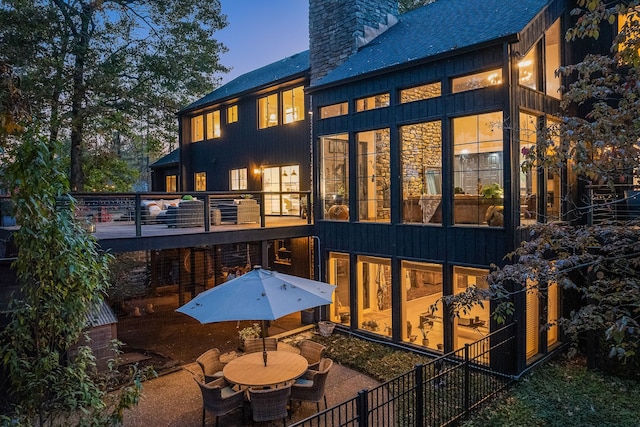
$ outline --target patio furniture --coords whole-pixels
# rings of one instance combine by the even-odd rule
[[[237,199],[230,203],[219,203],[214,206],[221,211],[221,222],[226,223],[240,224],[247,223],[260,223],[260,206],[255,199]]]
[[[277,351],[278,343],[276,338],[264,338],[264,348],[263,347],[263,338],[251,338],[249,339],[245,339],[244,344],[244,349],[245,353],[262,352],[265,347],[267,351]]]
[[[324,399],[325,408],[327,408],[327,402],[325,392],[325,386],[328,374],[333,364],[332,360],[324,357],[319,364],[319,370],[307,370],[303,376],[295,381],[291,388],[291,400],[295,400],[315,402],[317,406],[317,410],[320,411],[320,400]]]
[[[262,352],[250,353],[239,357],[227,363],[223,369],[224,376],[227,381],[243,386],[254,387],[261,387],[276,386],[289,382],[298,378],[307,370],[308,366],[306,359],[300,355],[289,351],[268,351],[268,362],[267,366],[264,365]]]
[[[318,369],[322,354],[326,347],[319,343],[309,340],[304,340],[299,343],[300,354],[307,360],[309,369]]]
[[[244,399],[244,390],[240,390],[236,391],[232,389],[224,378],[220,378],[208,383],[203,383],[195,377],[193,378],[199,386],[201,391],[203,400],[202,425],[205,425],[206,410],[210,412],[216,416],[216,427],[218,424],[218,418],[231,412],[239,408],[243,409]],[[243,416],[244,418],[244,409]]]
[[[164,216],[168,227],[200,227],[204,226],[204,202],[200,200],[183,200],[176,206],[169,206],[165,215]]]
[[[291,389],[291,384],[285,386],[276,388],[261,389],[249,388],[248,392],[251,405],[252,415],[253,420],[257,422],[270,421],[280,419],[284,420],[282,424],[286,426],[286,419],[288,415],[288,404],[290,399]]]
[[[207,383],[216,379],[224,377],[222,371],[225,365],[220,359],[221,352],[218,348],[214,348],[207,351],[197,358],[196,361],[201,368],[206,382]]]

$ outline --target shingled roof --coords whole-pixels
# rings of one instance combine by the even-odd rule
[[[310,64],[309,55],[309,49],[294,55],[244,74],[217,89],[200,99],[183,108],[181,112],[192,110],[222,101],[228,98],[236,97],[246,92],[255,90],[285,80],[290,79],[298,75],[302,75],[309,71]]]
[[[486,43],[490,41],[516,36],[552,1],[546,0],[438,0],[430,4],[400,15],[398,23],[393,26],[366,45],[335,69],[314,83],[313,86],[325,85],[407,63]]]

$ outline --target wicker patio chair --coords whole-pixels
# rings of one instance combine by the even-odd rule
[[[319,365],[322,354],[326,347],[319,343],[309,340],[304,340],[299,343],[300,354],[307,359],[309,365],[307,368],[317,370]]]
[[[286,425],[286,419],[288,415],[288,404],[290,400],[291,388],[291,384],[276,388],[258,389],[252,388],[248,388],[249,398],[251,405],[253,420],[257,422],[268,421],[283,419],[283,425]]]
[[[263,343],[262,338],[253,338],[251,339],[246,339],[244,342],[244,347],[245,353],[263,352]],[[277,338],[265,338],[265,347],[267,351],[277,351]]]
[[[226,363],[220,361],[220,353],[221,355],[220,349],[214,348],[207,351],[197,358],[196,361],[202,369],[205,380],[205,384],[216,379],[224,377],[222,371]]]
[[[203,400],[202,425],[205,426],[206,411],[210,412],[216,416],[216,427],[218,424],[218,418],[231,412],[239,408],[243,409],[243,419],[244,417],[244,390],[234,391],[223,377],[208,383],[201,382],[198,378],[194,377],[194,379],[199,386],[201,390]]]
[[[293,400],[316,402],[317,410],[320,411],[320,400],[324,399],[325,408],[327,408],[327,402],[325,392],[325,386],[328,374],[333,364],[332,360],[328,358],[323,358],[319,365],[319,370],[307,370],[304,375],[295,382],[291,388],[291,400]]]

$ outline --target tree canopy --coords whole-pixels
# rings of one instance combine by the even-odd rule
[[[156,153],[176,139],[177,129],[175,113],[182,105],[212,90],[219,82],[217,74],[228,70],[218,62],[226,48],[214,38],[215,32],[228,25],[218,0],[5,0],[0,8],[0,60],[12,66],[21,82],[22,93],[31,107],[33,120],[39,123],[49,141],[69,140],[71,189],[81,191],[85,185],[84,157],[94,153],[101,153],[108,142],[115,139],[140,151]]]

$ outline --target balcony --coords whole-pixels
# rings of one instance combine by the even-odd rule
[[[192,192],[188,193],[81,193],[71,194],[76,199],[74,216],[81,226],[95,237],[104,249],[127,250],[163,248],[219,242],[245,241],[252,236],[257,240],[275,238],[272,236],[293,237],[310,233],[306,227],[311,225],[310,212],[310,192],[281,193],[245,192]],[[265,214],[265,199],[281,198],[284,202],[292,196],[304,201],[296,212],[282,210],[285,214]],[[0,196],[0,202],[4,208],[0,222],[0,228],[11,230],[20,227],[7,206],[10,201],[7,196]],[[291,232],[292,227],[303,227],[298,232]],[[228,237],[231,232],[237,234],[235,238]],[[286,233],[274,229],[288,229]],[[166,243],[169,237],[173,243]],[[221,235],[219,240],[213,235]],[[177,235],[185,237],[176,239]]]

